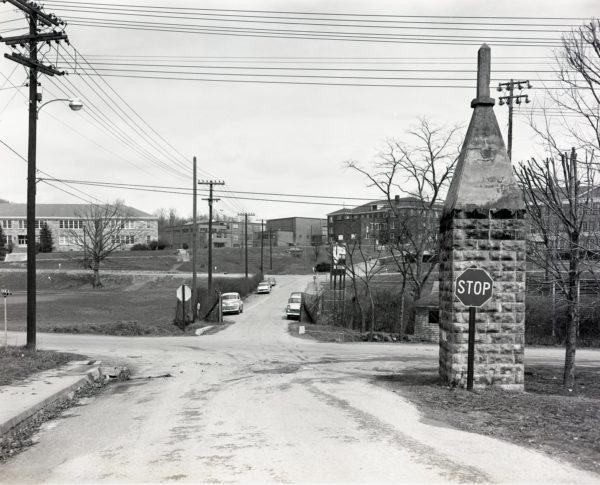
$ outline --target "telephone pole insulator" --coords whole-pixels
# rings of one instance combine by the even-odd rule
[[[512,161],[512,154],[513,110],[514,104],[530,103],[530,101],[527,94],[521,94],[522,89],[531,89],[532,86],[529,80],[515,80],[511,79],[510,81],[499,83],[497,90],[498,92],[506,91],[508,94],[504,96],[499,96],[499,105],[507,105],[509,109],[508,126],[508,137],[507,150],[508,156]],[[517,94],[514,93],[515,89],[521,91]]]

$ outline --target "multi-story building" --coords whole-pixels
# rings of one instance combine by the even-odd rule
[[[212,240],[213,248],[236,248],[243,247],[245,243],[245,222],[212,220]],[[191,221],[182,224],[166,226],[161,230],[160,237],[174,248],[192,248],[193,223]],[[208,248],[208,236],[209,224],[208,220],[199,220],[196,224],[197,247],[204,248]],[[252,222],[248,221],[248,247],[252,247],[256,244],[256,240],[260,245],[260,234],[262,226],[261,222]]]
[[[42,226],[46,223],[51,233],[55,251],[81,250],[77,242],[77,234],[83,233],[85,214],[90,205],[84,204],[36,204],[36,241],[39,242],[39,232]],[[158,238],[158,218],[131,207],[123,206],[123,218],[120,222],[122,228],[115,237],[119,238],[122,249],[128,249],[136,243],[147,243]],[[10,244],[15,251],[24,250],[27,246],[27,231],[26,204],[10,203],[0,203],[0,221],[5,239],[5,243]]]
[[[327,219],[302,217],[289,217],[287,218],[271,219],[266,221],[266,226],[265,231],[268,233],[263,236],[268,240],[269,234],[276,242],[276,246],[311,246],[317,244],[324,244],[326,241]]]
[[[393,208],[387,199],[377,200],[352,208],[343,208],[327,214],[327,238],[330,243],[337,242],[346,242],[359,239],[375,246],[391,243],[398,244],[409,244],[408,238],[412,238],[411,244],[415,245],[415,239],[423,237],[431,237],[430,233],[436,233],[442,206],[435,206],[433,210],[428,209],[420,199],[412,197],[401,198],[397,195],[392,202]],[[422,240],[423,246],[427,246],[430,251],[434,245]]]

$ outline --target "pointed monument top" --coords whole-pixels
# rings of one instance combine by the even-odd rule
[[[488,45],[484,43],[480,48],[478,52],[477,86],[477,97],[471,102],[471,106],[474,107],[482,105],[489,105],[493,106],[495,104],[495,100],[490,97],[490,89],[489,89],[491,74],[491,51]]]
[[[493,109],[495,101],[490,96],[489,86],[490,80],[490,48],[485,44],[478,50],[478,62],[477,97],[470,103],[474,109],[468,131],[467,131],[444,206],[444,215],[456,210],[493,209],[523,210],[524,206],[520,190],[516,182],[511,165]]]

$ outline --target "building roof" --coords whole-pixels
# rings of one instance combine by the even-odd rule
[[[389,209],[390,205],[388,199],[380,199],[371,201],[353,208],[343,208],[327,214],[327,216],[352,213],[355,214],[369,212],[373,212],[372,206],[376,205],[378,210],[382,210]],[[421,198],[413,197],[397,197],[391,201],[396,204],[397,207],[413,207],[422,204]]]
[[[80,217],[76,214],[80,213],[89,207],[89,204],[36,204],[36,218],[75,218]],[[26,217],[26,212],[27,204],[15,203],[0,203],[0,217]],[[128,206],[124,206],[124,210],[127,211],[127,217],[142,218],[148,218],[157,219],[157,217],[146,213],[137,209]]]
[[[270,219],[267,219],[266,222],[280,221],[283,220],[291,220],[295,219],[310,220],[318,221],[322,222],[327,220],[325,218],[311,217],[295,216],[292,216],[288,217]]]

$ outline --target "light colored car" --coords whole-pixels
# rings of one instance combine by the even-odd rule
[[[263,281],[259,283],[257,289],[257,293],[270,293],[271,291],[271,286],[268,281]]]
[[[238,292],[230,292],[228,293],[224,293],[221,295],[222,303],[222,313],[236,313],[238,314],[243,313],[243,302]]]
[[[301,300],[301,294],[296,293],[297,296],[292,296],[288,299],[288,303],[286,307],[286,315],[287,319],[294,318],[300,318]]]

